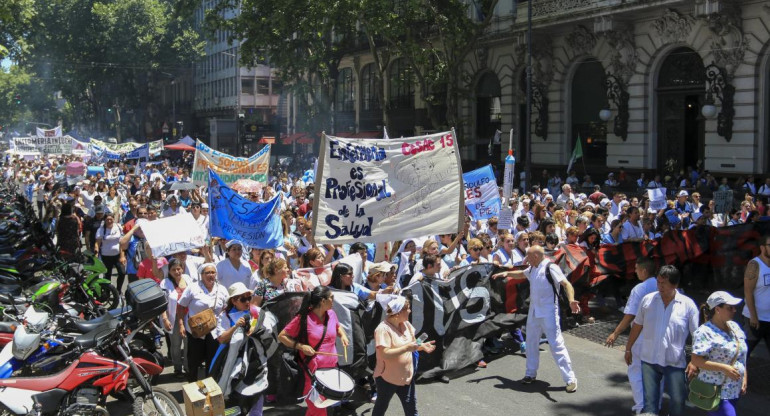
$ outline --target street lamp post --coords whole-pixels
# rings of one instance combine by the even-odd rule
[[[526,165],[526,175],[525,184],[531,187],[532,183],[531,168],[532,161],[531,157],[532,151],[532,135],[531,131],[532,103],[532,52],[532,0],[528,0],[528,5],[527,54],[526,79],[526,102],[526,123],[527,135],[526,140],[527,144]],[[522,189],[522,193],[526,193],[528,189]]]

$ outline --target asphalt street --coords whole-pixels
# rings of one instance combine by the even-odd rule
[[[525,360],[523,355],[516,353],[503,354],[488,360],[488,367],[484,369],[469,368],[451,375],[451,383],[429,382],[419,382],[417,386],[417,397],[418,409],[421,415],[498,415],[524,411],[528,416],[547,415],[575,416],[580,415],[606,416],[631,415],[632,400],[621,349],[606,348],[592,341],[565,334],[565,339],[579,382],[577,393],[566,393],[564,385],[546,345],[541,346],[541,362],[537,381],[530,385],[523,385],[518,381],[524,376]],[[770,405],[770,396],[751,392],[739,401],[739,414],[743,416],[765,416]],[[181,384],[174,379],[168,367],[161,377],[159,385],[169,391],[182,403]],[[264,415],[304,416],[304,405],[284,407],[266,407]],[[336,415],[371,415],[373,404],[359,401]],[[107,405],[111,415],[131,415],[130,406],[114,401]],[[388,416],[404,415],[400,403],[395,396],[387,413]],[[702,411],[688,407],[686,415],[706,415]]]

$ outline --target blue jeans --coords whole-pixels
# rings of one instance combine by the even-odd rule
[[[668,366],[664,367],[656,364],[652,364],[642,361],[642,377],[644,393],[644,403],[643,412],[657,414],[661,411],[659,407],[661,400],[660,386],[662,381],[666,392],[670,396],[669,411],[669,416],[679,416],[683,414],[685,402],[687,395],[687,383],[684,368]]]

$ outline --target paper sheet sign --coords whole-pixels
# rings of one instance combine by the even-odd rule
[[[459,232],[464,220],[464,191],[455,134],[451,131],[429,135],[396,140],[348,139],[323,135],[316,179],[316,190],[313,209],[313,229],[316,242],[336,244],[351,243],[357,241],[372,243],[401,240],[411,237]]]
[[[655,189],[648,189],[648,194],[650,201],[650,208],[658,211],[667,207],[666,194],[666,188],[657,188]]]
[[[191,214],[185,213],[159,219],[150,222],[144,223],[141,227],[155,257],[165,256],[201,247],[205,244],[203,232]]]

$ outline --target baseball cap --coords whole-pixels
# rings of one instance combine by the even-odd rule
[[[683,197],[689,196],[689,194],[686,190],[682,190],[678,193],[678,197],[682,197],[685,196]]]
[[[725,304],[734,306],[740,304],[743,300],[735,297],[725,291],[716,291],[711,294],[708,298],[706,302],[711,310],[712,309],[721,304]]]
[[[369,271],[372,272],[377,272],[388,273],[394,266],[389,263],[390,262],[384,261],[382,262],[376,263],[372,266],[370,266]]]

